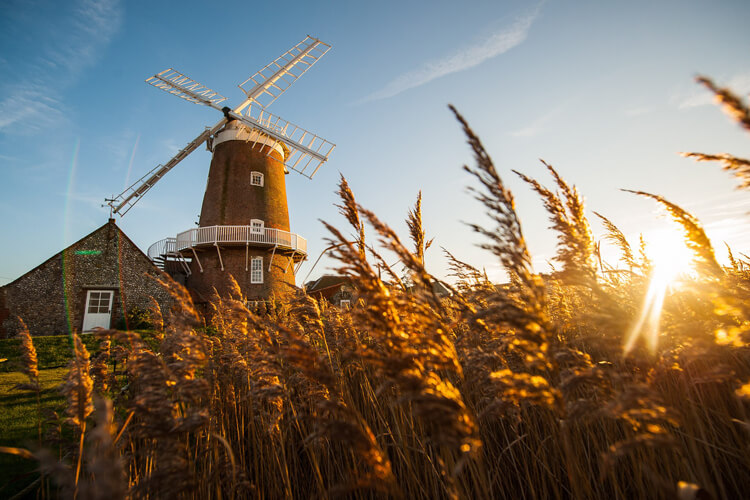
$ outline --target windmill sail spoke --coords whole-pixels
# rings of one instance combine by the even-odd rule
[[[244,114],[229,113],[232,117],[241,121],[245,124],[276,140],[285,144],[289,150],[285,163],[286,167],[311,178],[319,165],[326,161],[336,145],[323,138],[257,106],[251,106],[246,109]]]
[[[215,108],[221,110],[219,104],[227,99],[227,98],[195,81],[171,68],[144,80],[151,85],[190,102],[201,103]]]
[[[153,169],[135,182],[119,195],[109,202],[113,213],[118,213],[122,216],[126,214],[142,197],[147,192],[168,172],[202,144],[213,134],[221,128],[226,122],[225,118],[213,127],[205,130],[167,162],[163,165],[158,165]]]
[[[328,52],[331,46],[315,38],[309,36],[239,85],[246,94],[250,100],[265,108],[273,102],[324,55]]]

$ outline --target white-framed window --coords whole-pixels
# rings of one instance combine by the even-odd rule
[[[341,299],[339,303],[341,309],[349,309],[351,306],[351,301],[348,299]]]
[[[112,300],[113,292],[109,291],[90,291],[88,294],[88,298],[87,313],[96,314],[109,314]]]
[[[250,268],[251,274],[251,283],[256,284],[263,283],[263,257],[253,257],[251,260],[251,264]]]
[[[251,222],[250,226],[250,230],[251,234],[263,234],[264,232],[264,221],[262,220],[256,219],[252,219]]]
[[[264,184],[264,174],[260,172],[255,171],[251,171],[251,185],[257,186],[261,186],[261,188]]]

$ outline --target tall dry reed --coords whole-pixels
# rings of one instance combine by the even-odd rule
[[[517,173],[542,200],[558,244],[553,272],[535,272],[512,195],[494,162],[466,120],[452,107],[475,159],[466,169],[478,184],[471,191],[489,217],[490,225],[471,224],[494,260],[508,272],[509,283],[494,286],[483,271],[445,251],[455,284],[443,283],[453,294],[438,296],[434,278],[424,266],[429,243],[421,211],[421,192],[406,219],[412,247],[404,244],[393,229],[357,202],[345,178],[339,184],[340,210],[355,236],[326,222],[339,273],[348,277],[360,300],[346,311],[297,291],[284,299],[250,305],[235,282],[226,294],[213,297],[211,314],[201,318],[184,288],[165,282],[177,305],[171,313],[152,311],[159,327],[160,348],[153,350],[134,332],[101,332],[105,340],[91,368],[79,338],[67,384],[68,414],[78,433],[68,455],[15,452],[40,460],[44,474],[56,479],[61,493],[101,499],[105,493],[130,498],[680,498],[740,498],[750,491],[749,421],[750,389],[750,264],[746,256],[731,254],[731,266],[721,266],[697,218],[656,194],[637,193],[657,201],[681,228],[698,265],[696,275],[665,291],[654,342],[631,334],[641,315],[655,269],[644,240],[631,243],[612,221],[599,213],[608,241],[620,249],[620,262],[605,263],[590,226],[582,195],[546,162],[544,166],[556,186],[554,190],[524,174]],[[724,90],[704,82],[746,128],[747,107]],[[397,256],[404,274],[388,267],[385,256]],[[364,242],[367,227],[376,241]]]

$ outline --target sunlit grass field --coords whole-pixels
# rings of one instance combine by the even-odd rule
[[[86,498],[659,498],[744,498],[750,490],[750,264],[746,256],[730,254],[730,266],[719,265],[714,247],[695,217],[657,194],[635,192],[665,209],[682,235],[679,245],[651,248],[642,241],[630,242],[604,214],[596,216],[621,254],[618,262],[602,262],[579,192],[546,163],[552,188],[523,174],[497,169],[466,121],[456,112],[475,158],[468,170],[491,224],[473,228],[485,237],[485,250],[507,270],[510,283],[498,288],[476,267],[447,252],[452,274],[449,297],[436,296],[423,257],[432,244],[421,215],[421,195],[406,216],[410,242],[404,243],[390,227],[356,201],[343,176],[339,185],[340,211],[351,227],[343,230],[327,224],[340,272],[352,278],[360,300],[344,311],[299,292],[250,308],[238,288],[214,299],[208,321],[198,315],[186,291],[167,282],[177,306],[171,311],[149,311],[156,338],[150,345],[136,332],[100,331],[95,355],[77,336],[61,389],[64,423],[47,423],[41,410],[55,402],[48,388],[59,371],[39,370],[32,337],[20,335],[18,356],[24,374],[6,374],[0,394],[10,402],[13,435],[2,443],[14,464],[22,460],[41,471],[38,495]],[[542,198],[558,245],[554,273],[535,273],[512,196],[502,179],[517,174]],[[701,79],[743,128],[750,130],[750,110],[729,92]],[[750,160],[690,153],[701,160],[719,161],[748,187]],[[389,274],[383,253],[398,256],[406,272]],[[364,241],[368,225],[378,241]]]
[[[35,392],[15,390],[16,385],[27,382],[25,374],[18,372],[0,373],[0,439],[0,446],[34,448],[39,446],[38,435],[38,406]],[[0,454],[0,497],[8,497],[20,491],[37,477],[37,464],[29,460],[23,460],[9,454]],[[41,407],[52,411],[65,406],[65,397],[57,390],[67,372],[67,368],[44,369],[39,372],[40,394]]]

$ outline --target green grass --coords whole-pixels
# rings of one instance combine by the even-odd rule
[[[69,337],[65,335],[56,335],[54,336],[41,336],[33,337],[33,342],[37,352],[39,370],[54,368],[65,367],[71,358],[71,349]],[[0,340],[0,359],[7,358],[6,362],[0,363],[0,373],[7,373],[20,370],[20,340],[16,338]],[[80,334],[81,338],[89,351],[95,351],[99,341],[93,334]]]
[[[53,336],[33,336],[33,343],[37,352],[39,370],[66,367],[71,358],[72,352],[69,337],[65,335],[57,335]],[[7,373],[20,371],[20,340],[16,338],[0,339],[0,359],[8,359],[0,364],[0,373]],[[91,333],[85,333],[80,336],[87,349],[92,355],[97,352],[100,339]],[[138,331],[145,342],[154,348],[158,342],[151,331]]]
[[[27,377],[21,373],[0,373],[0,446],[25,448],[33,450],[38,448],[38,432],[37,428],[39,415],[37,406],[36,393],[33,391],[13,389],[18,383],[28,383]],[[36,479],[36,463],[13,455],[0,454],[0,498],[10,498]],[[57,388],[63,380],[68,368],[56,368],[52,369],[40,370],[41,398],[42,409],[59,410],[66,403]]]
[[[39,413],[35,391],[13,389],[17,384],[28,383],[28,378],[20,371],[20,339],[0,339],[0,359],[7,359],[0,363],[0,446],[26,448],[33,451],[38,448],[38,423]],[[72,357],[68,335],[32,337],[37,353],[41,391],[40,396],[42,411],[53,410],[61,414],[65,406],[65,401],[58,388],[68,370],[67,366]],[[18,493],[37,478],[35,462],[12,455],[0,453],[0,498],[9,498]],[[93,334],[80,334],[81,338],[92,356],[97,352],[100,340]],[[155,348],[158,342],[151,331],[141,331],[142,339]],[[46,448],[54,447],[49,443],[43,443]]]

